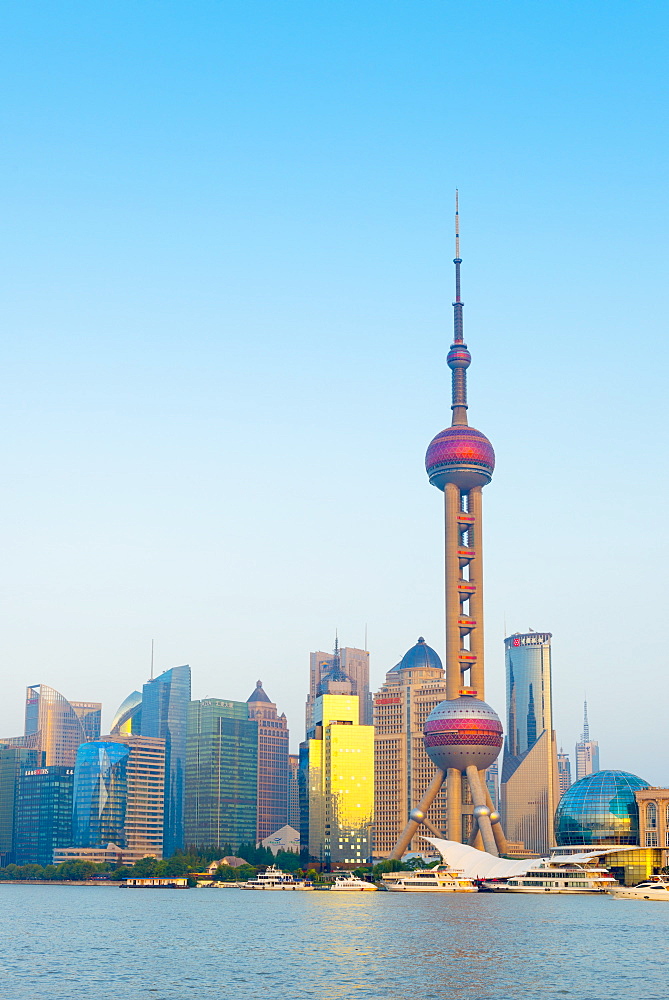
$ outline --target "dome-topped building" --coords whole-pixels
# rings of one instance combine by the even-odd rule
[[[443,669],[442,661],[436,651],[426,643],[425,639],[421,636],[417,641],[404,655],[401,661],[392,668],[391,673],[399,672],[408,669],[434,669],[442,671]]]
[[[634,792],[650,787],[648,782],[633,774],[624,771],[604,770],[586,776],[573,784],[562,796],[555,814],[555,837],[558,846],[608,845],[635,845],[639,843],[639,811]]]

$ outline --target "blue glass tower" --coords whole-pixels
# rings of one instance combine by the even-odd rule
[[[184,829],[184,800],[188,711],[191,695],[191,673],[188,664],[169,669],[143,686],[141,717],[141,735],[164,739],[166,747],[165,780],[165,811],[163,851],[165,857],[169,857],[185,846]]]
[[[125,848],[125,821],[127,798],[127,766],[130,750],[128,746],[117,743],[98,741],[83,744],[79,747],[75,764],[72,823],[74,845],[78,847],[97,847],[112,843]]]
[[[23,768],[19,779],[15,815],[15,863],[19,865],[30,864],[50,865],[53,861],[54,849],[70,846],[72,833],[73,789],[73,768],[55,765],[44,768]]]

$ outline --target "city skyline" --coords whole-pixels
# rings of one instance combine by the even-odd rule
[[[167,10],[45,11],[36,29],[33,10],[18,4],[2,13],[8,52],[2,71],[13,100],[2,170],[7,207],[2,278],[5,454],[5,587],[2,650],[7,676],[0,733],[19,733],[23,687],[36,682],[113,709],[148,678],[150,641],[155,638],[157,672],[189,661],[196,677],[193,697],[223,696],[242,701],[259,675],[295,727],[302,715],[304,655],[329,644],[335,628],[347,645],[370,648],[372,690],[419,634],[443,657],[441,562],[432,544],[441,523],[417,456],[444,413],[440,358],[446,311],[452,189],[458,185],[467,214],[468,328],[480,355],[473,398],[479,427],[493,428],[500,469],[486,508],[487,698],[503,705],[503,635],[532,628],[553,632],[555,721],[559,739],[571,749],[578,735],[584,674],[606,767],[628,768],[662,784],[669,741],[658,708],[669,698],[669,681],[657,654],[669,645],[660,595],[666,590],[665,475],[657,456],[666,415],[666,133],[656,125],[666,92],[663,10],[548,8],[534,18],[516,1],[486,12],[429,2],[420,14],[399,4],[381,18],[370,5],[237,11],[207,2],[195,13],[178,1]],[[646,485],[643,510],[661,558],[631,548],[629,499],[616,483],[622,457],[657,472]],[[650,664],[657,693],[644,733],[630,733],[613,684],[640,660]],[[590,601],[585,615],[573,592],[574,490],[597,504],[588,535]],[[643,380],[633,420],[629,416],[629,297],[634,295],[634,338],[644,344]],[[628,573],[633,560],[644,580],[644,619],[652,624],[639,638]],[[517,538],[519,508],[532,514],[532,531]],[[251,642],[255,666],[239,676]]]

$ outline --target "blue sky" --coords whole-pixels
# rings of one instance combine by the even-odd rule
[[[367,625],[374,687],[420,633],[443,653],[441,498],[423,474],[424,448],[450,418],[445,357],[452,327],[452,191],[460,187],[466,338],[471,349],[470,420],[493,440],[499,465],[486,494],[487,699],[503,711],[503,632],[529,627],[554,632],[555,726],[567,749],[579,734],[584,691],[604,766],[629,769],[656,783],[667,783],[666,457],[667,173],[667,7],[658,3],[255,2],[23,2],[2,6],[2,240],[0,256],[3,559],[1,647],[5,678],[0,733],[21,731],[23,690],[27,683],[49,683],[71,698],[102,699],[108,721],[122,699],[146,679],[152,637],[159,669],[190,661],[196,697],[248,698],[258,677],[289,718],[296,744],[301,735],[309,650],[363,642]]]

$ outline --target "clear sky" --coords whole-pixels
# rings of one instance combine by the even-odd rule
[[[147,678],[152,637],[158,670],[190,662],[194,697],[248,698],[258,678],[288,716],[295,744],[301,739],[310,650],[363,644],[367,625],[374,688],[420,634],[443,654],[442,503],[422,467],[426,445],[450,421],[447,352],[452,326],[452,200],[460,187],[466,339],[471,349],[469,421],[491,437],[498,468],[486,492],[487,699],[504,712],[502,633],[531,628],[553,632],[555,723],[560,743],[573,750],[587,692],[592,735],[600,741],[602,766],[631,770],[658,784],[669,783],[667,569],[667,5],[659,2],[484,2],[121,0],[8,0],[0,13],[2,243],[0,249],[2,480],[2,735],[20,734],[25,684],[48,683],[73,699],[102,700],[106,724],[123,698]]]

